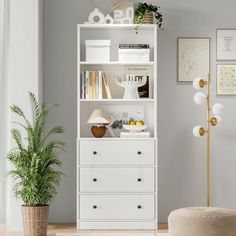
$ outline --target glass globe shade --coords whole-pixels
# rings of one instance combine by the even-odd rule
[[[204,83],[205,81],[201,78],[199,77],[193,80],[193,87],[198,90],[203,88],[205,84]]]
[[[219,126],[222,121],[222,117],[220,116],[215,116],[210,119],[213,121],[212,125],[216,127]]]
[[[212,113],[217,116],[220,116],[222,113],[224,106],[222,104],[218,103],[217,103],[213,105],[212,108]]]
[[[193,129],[193,135],[198,138],[203,136],[205,134],[205,130],[202,126],[198,125],[199,126],[195,126]]]
[[[199,105],[202,104],[204,104],[206,102],[207,96],[207,95],[202,92],[197,92],[194,96],[194,102]]]

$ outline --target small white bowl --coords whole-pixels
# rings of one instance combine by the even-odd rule
[[[146,129],[147,127],[147,125],[123,125],[124,128],[130,132],[140,132]]]

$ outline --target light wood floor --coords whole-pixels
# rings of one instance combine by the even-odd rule
[[[48,236],[55,236],[57,232],[58,233],[68,233],[72,232],[72,233],[76,232],[76,225],[74,224],[50,224],[48,227]],[[21,232],[12,232],[7,229],[8,228],[3,225],[0,225],[0,236],[23,236],[25,235]],[[159,224],[159,228],[158,232],[167,232],[167,225],[165,224],[161,224],[160,226]],[[99,232],[101,232],[100,230]]]

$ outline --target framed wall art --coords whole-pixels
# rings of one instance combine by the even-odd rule
[[[226,65],[218,64],[217,67],[217,95],[236,95],[236,64]]]
[[[210,38],[178,38],[177,41],[177,46],[178,50],[177,54],[178,64],[178,77],[177,81],[180,82],[191,82],[197,77],[207,78],[208,74],[209,74],[210,62]]]
[[[217,48],[217,60],[236,60],[236,29],[218,29],[216,30]]]

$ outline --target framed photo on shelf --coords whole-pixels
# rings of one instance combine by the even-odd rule
[[[217,67],[217,95],[236,95],[236,64],[227,64],[229,65],[218,64]]]
[[[181,37],[177,39],[177,48],[178,74],[177,78],[178,76],[177,82],[191,82],[197,77],[207,78],[207,77],[209,73],[210,63],[210,38],[204,37],[206,38],[189,38]]]
[[[217,50],[217,60],[236,60],[236,29],[217,29],[216,32]]]

